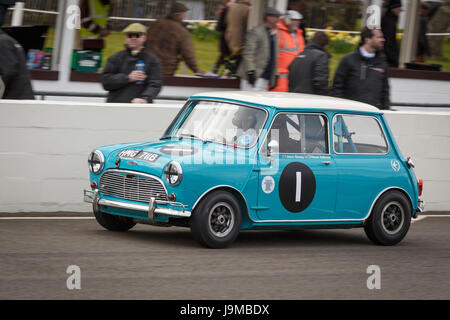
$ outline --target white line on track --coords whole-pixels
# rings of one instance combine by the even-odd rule
[[[418,216],[417,218],[413,219],[411,219],[411,223],[414,223],[425,219],[427,216]]]
[[[423,215],[423,217],[450,217],[450,215]]]

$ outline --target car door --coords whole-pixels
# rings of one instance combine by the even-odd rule
[[[391,185],[395,185],[401,177],[398,173],[400,165],[393,150],[390,150],[383,128],[378,118],[374,115],[336,114],[333,117],[333,152],[338,174],[338,190],[336,200],[336,214],[346,219],[359,220],[366,218],[375,199],[380,193]]]
[[[334,218],[334,212],[336,193],[336,166],[333,158],[329,151],[329,123],[327,115],[319,113],[281,112],[276,115],[260,151],[259,164],[258,216],[261,221],[273,221],[286,222],[326,220]]]

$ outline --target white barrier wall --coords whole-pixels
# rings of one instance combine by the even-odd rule
[[[124,142],[147,141],[159,138],[179,110],[182,105],[150,105],[75,103],[40,101],[0,101],[0,212],[44,212],[67,211],[86,212],[91,211],[90,205],[82,202],[82,190],[89,187],[87,158],[92,149],[99,146]],[[450,188],[450,144],[450,114],[423,114],[407,112],[387,112],[387,119],[404,155],[413,157],[416,164],[416,174],[424,180],[424,198],[427,210],[450,210],[450,201],[448,196]]]
[[[0,212],[72,211],[83,212],[92,209],[89,205],[82,202],[82,190],[89,187],[89,180],[87,158],[92,149],[104,145],[126,142],[148,141],[159,138],[175,116],[182,105],[151,105],[147,106],[127,104],[104,104],[28,101],[0,101]]]
[[[415,171],[417,178],[422,178],[424,182],[424,186],[422,198],[425,200],[425,209],[428,211],[450,211],[450,112],[440,113],[436,112],[432,113],[396,111],[389,111],[385,113],[390,127],[404,157],[411,156],[415,164]]]
[[[424,104],[449,104],[450,81],[429,80],[417,79],[389,78],[390,90],[390,101],[396,103],[411,103],[413,106],[415,103]]]

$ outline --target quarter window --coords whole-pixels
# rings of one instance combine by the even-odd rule
[[[388,149],[388,145],[385,136],[378,120],[374,117],[353,115],[336,115],[333,120],[333,145],[336,153],[351,153],[374,154],[380,154],[387,153]]]
[[[276,140],[279,146],[279,153],[296,153],[319,154],[323,154],[328,153],[327,124],[326,116],[311,114],[282,113],[277,115],[268,134],[265,144],[269,141]]]

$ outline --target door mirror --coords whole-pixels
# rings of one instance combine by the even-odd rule
[[[409,169],[410,168],[414,168],[415,166],[415,165],[412,159],[410,158],[412,157],[408,157],[406,161],[406,163]]]

